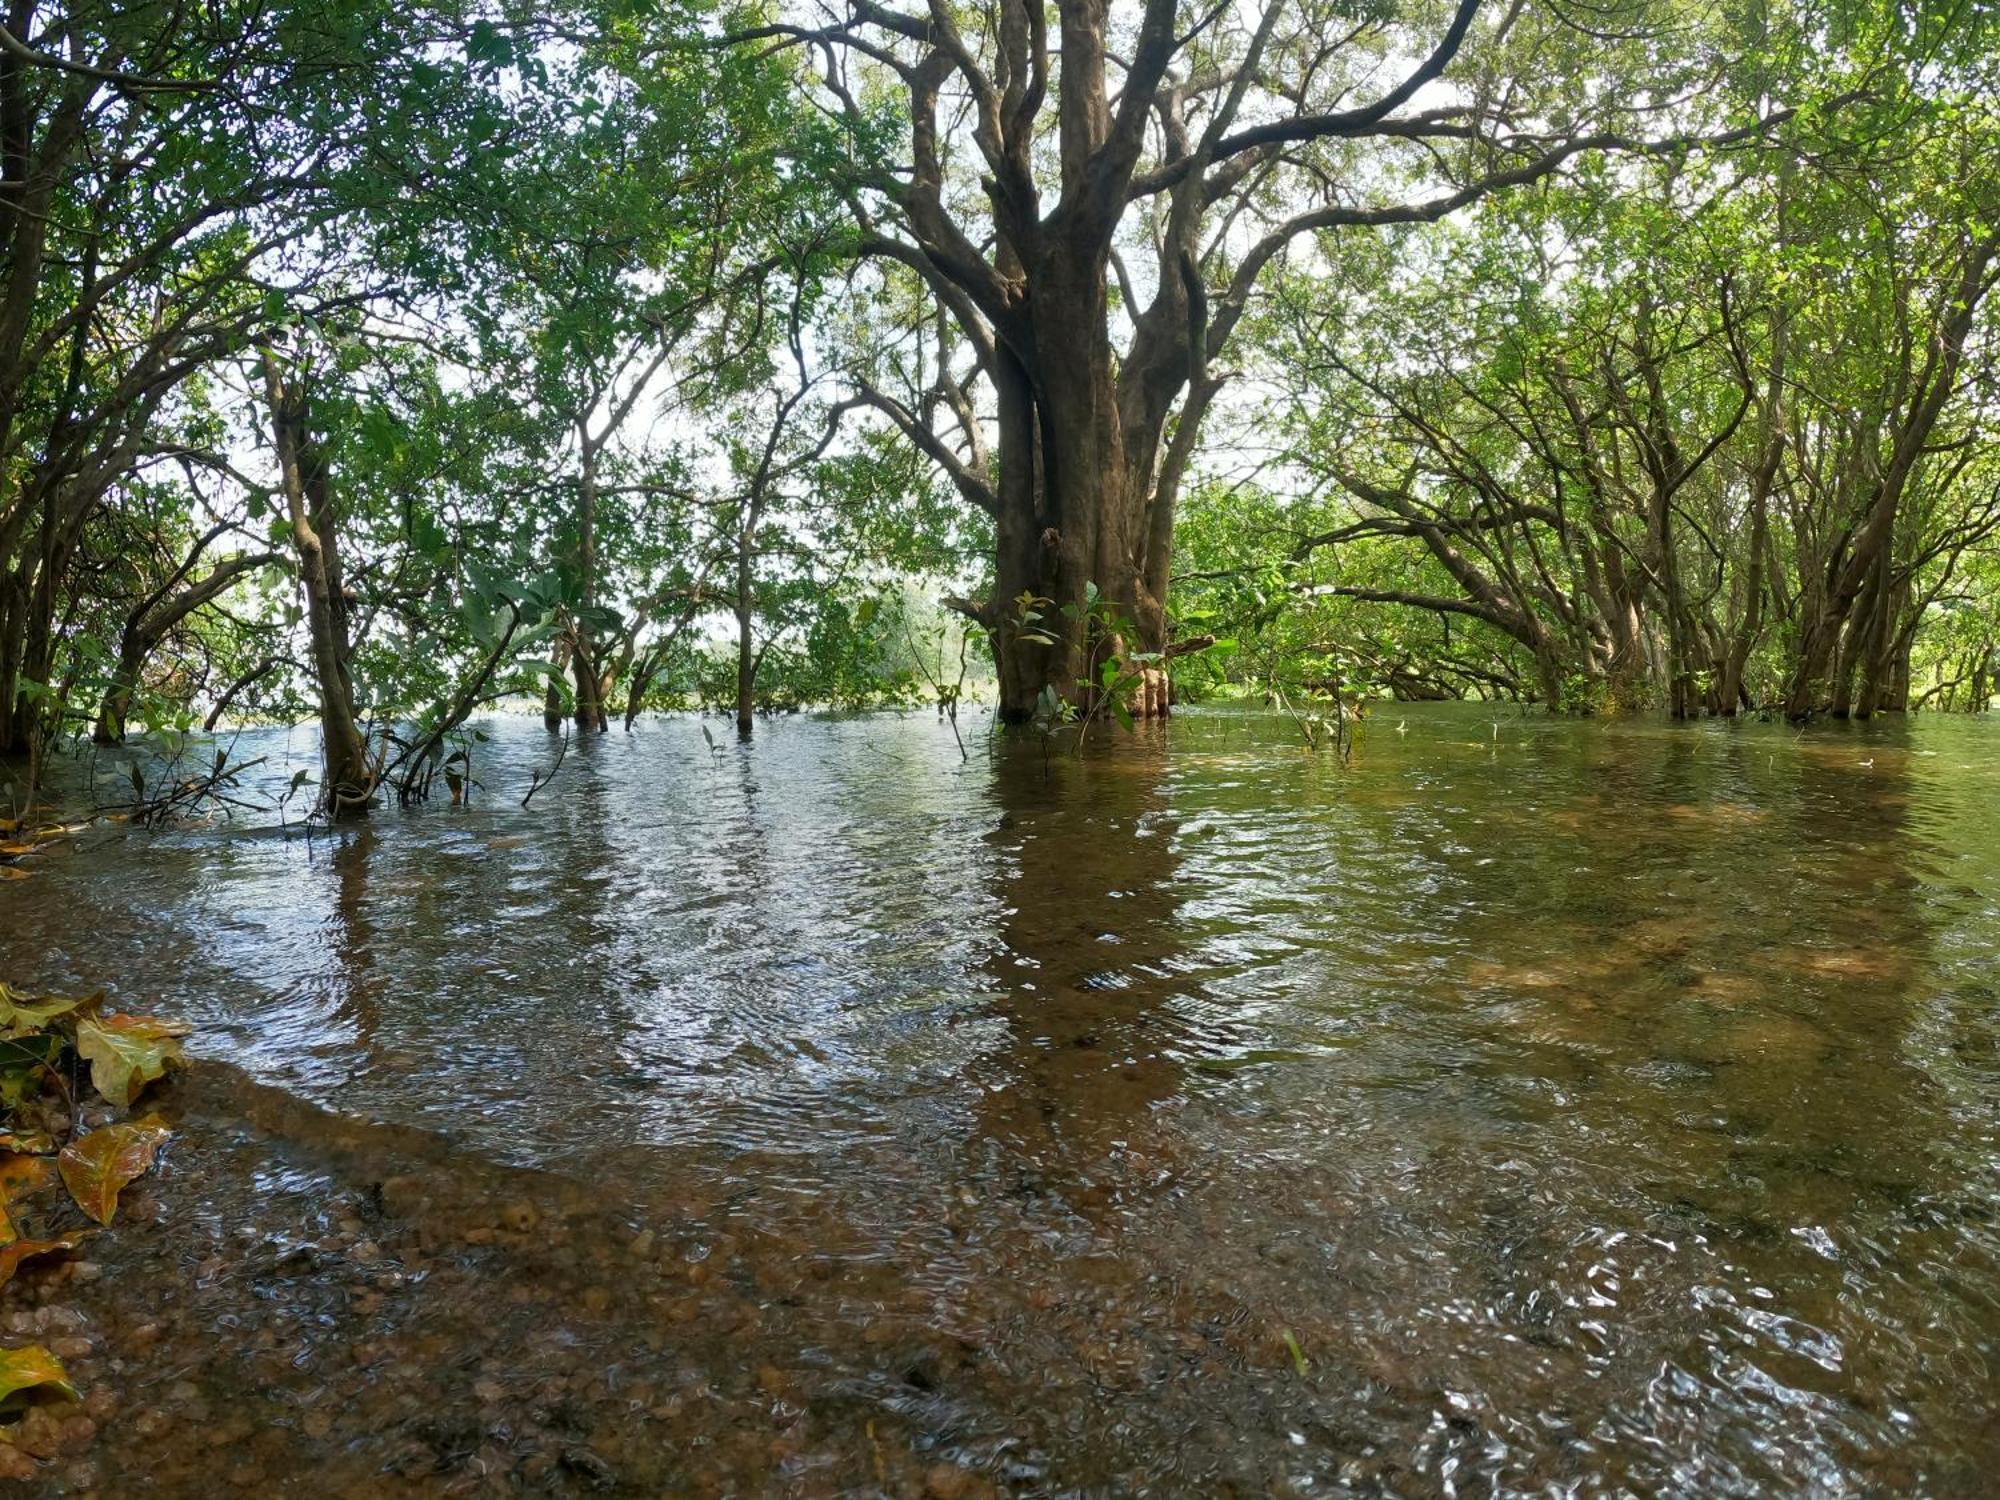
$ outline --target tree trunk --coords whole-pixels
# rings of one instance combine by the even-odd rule
[[[608,726],[604,705],[604,676],[588,621],[580,617],[572,622],[573,647],[570,659],[575,690],[574,721],[579,732],[605,732]],[[581,602],[586,611],[594,609],[597,602],[596,510],[597,506],[596,450],[588,447],[580,482],[578,513],[578,561]]]
[[[302,383],[288,384],[276,353],[267,347],[262,352],[276,448],[306,611],[320,711],[324,771],[323,806],[334,818],[364,813],[374,792],[374,778],[357,718],[347,660],[346,605],[341,593],[336,532],[337,517],[325,462],[310,434],[308,404]]]
[[[197,581],[179,588],[205,548],[223,530],[219,526],[198,540],[189,556],[163,584],[130,611],[121,633],[118,662],[100,708],[92,739],[99,744],[120,743],[145,664],[175,628],[190,615],[222,595],[243,574],[278,559],[279,553],[246,554],[224,559]]]
[[[754,610],[751,541],[754,519],[749,519],[739,537],[735,589],[734,611],[737,628],[737,658],[735,700],[736,729],[740,738],[748,740],[754,733],[754,694],[758,663],[754,642]]]
[[[1133,683],[1126,704],[1136,718],[1167,713],[1165,573],[1170,556],[1171,516],[1155,527],[1154,507],[1171,509],[1170,476],[1157,471],[1166,403],[1145,408],[1121,387],[1143,377],[1140,367],[1113,373],[1104,262],[1058,242],[1045,256],[1035,285],[1037,339],[1033,368],[1003,350],[998,388],[999,464],[996,587],[991,609],[1003,722],[1026,723],[1051,696],[1087,712],[1104,694],[1107,664],[1120,663]],[[1039,601],[1029,621],[1022,596]]]
[[[101,745],[122,744],[126,734],[127,720],[147,652],[128,629],[109,685],[102,701],[92,736],[94,742]]]

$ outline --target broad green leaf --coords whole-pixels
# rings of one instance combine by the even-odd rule
[[[162,1077],[169,1067],[181,1066],[185,1061],[178,1039],[192,1029],[184,1023],[121,1014],[81,1020],[77,1027],[77,1051],[92,1066],[92,1083],[106,1099],[129,1107],[147,1083]]]
[[[64,1148],[58,1160],[60,1174],[73,1199],[86,1214],[100,1224],[109,1224],[115,1215],[118,1196],[123,1187],[149,1169],[158,1150],[171,1133],[162,1125],[141,1122],[106,1125]]]

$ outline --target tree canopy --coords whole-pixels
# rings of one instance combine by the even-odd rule
[[[1515,697],[1564,711],[1843,715],[1986,706],[2000,663],[1994,284],[2000,280],[2000,80],[1991,13],[1975,5],[1399,4],[808,0],[755,7],[593,0],[554,5],[72,2],[14,5],[0,34],[0,753],[311,714],[324,732],[323,806],[344,812],[461,783],[471,718],[502,699],[539,700],[550,727],[593,734],[661,707],[727,707],[746,735],[770,708],[991,699],[1008,722],[1145,716],[1197,695]]]

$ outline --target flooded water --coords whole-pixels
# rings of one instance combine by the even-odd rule
[[[308,843],[259,818],[156,835],[102,826],[0,890],[0,973],[49,987],[106,985],[130,1008],[194,1019],[203,1067],[168,1093],[181,1135],[134,1217],[100,1241],[104,1275],[34,1292],[96,1340],[77,1368],[118,1392],[93,1444],[42,1476],[50,1494],[152,1480],[156,1493],[902,1495],[1991,1494],[2000,1448],[2000,725],[1932,719],[1868,728],[1577,722],[1385,706],[1345,767],[1266,714],[1198,711],[1078,755],[954,738],[930,717],[778,721],[714,750],[685,718],[579,745],[527,811],[516,804],[551,750],[537,723],[493,723],[474,806],[380,813],[364,829]],[[279,763],[311,742],[271,733],[239,747]]]

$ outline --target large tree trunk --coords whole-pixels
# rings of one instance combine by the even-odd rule
[[[323,806],[335,818],[363,813],[372,799],[375,782],[356,714],[348,662],[347,609],[341,586],[335,511],[325,461],[310,433],[308,405],[303,385],[289,382],[274,350],[266,348],[262,353],[276,449],[306,609],[312,661],[319,701],[324,771]]]
[[[1002,350],[998,363],[999,478],[995,598],[990,607],[1003,722],[1026,723],[1051,697],[1087,712],[1102,698],[1108,681],[1123,680],[1126,706],[1136,718],[1168,712],[1166,572],[1170,559],[1172,491],[1178,473],[1160,471],[1164,429],[1172,401],[1185,384],[1189,357],[1186,339],[1164,348],[1139,346],[1122,374],[1113,370],[1104,256],[1058,241],[1045,255],[1034,283],[1034,363]],[[1031,622],[1019,602],[1040,599]],[[1159,390],[1134,392],[1150,375]]]

